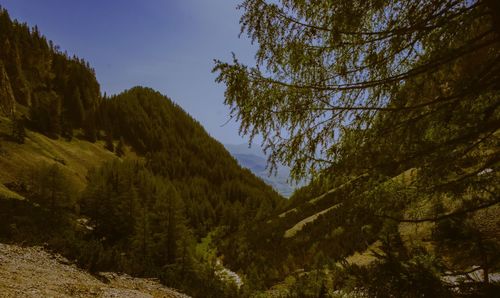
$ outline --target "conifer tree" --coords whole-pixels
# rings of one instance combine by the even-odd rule
[[[61,133],[63,129],[62,128],[62,114],[61,99],[55,92],[51,92],[50,95],[53,96],[49,109],[48,114],[49,112],[48,120],[49,118],[49,131],[51,136],[55,138],[62,134]]]
[[[66,176],[58,164],[54,163],[55,164],[41,164],[33,166],[33,168],[29,169],[25,176],[25,182],[27,186],[28,194],[29,199],[47,209],[54,215],[64,211],[74,211],[76,200],[75,194],[76,192],[76,188],[74,182]]]
[[[183,216],[182,215],[183,208],[181,206],[181,201],[178,193],[172,185],[166,181],[164,182],[158,182],[157,187],[157,192],[155,195],[155,215],[158,225],[158,229],[156,234],[157,240],[160,245],[161,254],[165,263],[168,264],[176,262],[177,251],[177,247],[179,239],[179,233],[181,229]]]
[[[70,122],[70,117],[68,117],[68,112],[64,112],[61,116],[61,136],[65,138],[67,141],[71,141],[73,137],[73,125],[71,121]]]
[[[271,166],[279,162],[294,166],[292,173],[296,178],[304,177],[311,170],[330,167],[339,154],[338,143],[349,130],[365,130],[377,116],[391,116],[408,112],[417,114],[414,119],[428,115],[436,115],[451,106],[460,106],[472,101],[480,100],[489,101],[483,97],[498,96],[498,84],[492,83],[500,77],[498,57],[500,32],[497,1],[486,0],[468,1],[441,0],[423,3],[403,1],[374,1],[322,2],[291,0],[272,1],[258,0],[246,0],[239,6],[244,12],[241,18],[242,31],[259,45],[255,67],[248,66],[238,61],[236,57],[229,63],[217,61],[214,70],[219,74],[217,81],[226,84],[226,104],[230,106],[232,115],[241,120],[241,132],[250,136],[263,135],[265,147],[270,151]],[[430,97],[409,97],[401,94],[402,85],[434,81],[437,93]],[[472,143],[484,133],[484,125],[477,125],[475,134],[466,139]],[[475,67],[458,66],[466,60],[479,62]],[[467,68],[465,76],[454,76],[454,70]],[[404,99],[396,105],[392,101],[400,96]],[[412,123],[408,121],[400,125]]]
[[[82,125],[84,122],[85,116],[85,112],[82,101],[80,91],[78,87],[77,87],[73,90],[73,94],[71,100],[74,104],[74,108],[73,115],[74,123],[77,127]]]
[[[19,52],[19,48],[18,44],[14,44],[12,55],[12,59],[10,64],[10,68],[9,72],[11,73],[13,80],[14,84],[13,85],[13,89],[16,96],[16,100],[21,104],[27,106],[31,106],[31,91],[27,80],[22,69],[21,57]]]
[[[138,259],[141,268],[139,270],[143,272],[149,270],[152,265],[152,241],[150,219],[150,212],[147,208],[147,206],[143,203],[136,214],[134,232],[132,238],[132,244],[133,250]]]
[[[2,61],[0,59],[0,113],[4,114],[5,116],[12,117],[15,115],[16,107],[16,103],[13,90],[12,91],[11,81]]]
[[[24,124],[23,120],[16,117],[15,116],[12,120],[12,136],[15,141],[20,144],[24,144],[26,135]]]
[[[124,156],[122,155],[126,152],[124,152],[124,145],[125,147],[123,137],[120,137],[120,139],[116,147],[115,152],[118,157]]]
[[[111,152],[114,152],[115,147],[114,149],[113,139],[111,133],[107,132],[106,134],[105,141],[105,148]]]
[[[97,139],[97,129],[95,119],[95,114],[91,112],[86,114],[85,119],[83,124],[83,128],[85,136],[86,139],[90,142],[95,142]]]
[[[481,210],[489,211],[499,204],[498,145],[500,84],[500,49],[499,2],[490,0],[385,1],[355,1],[245,0],[239,7],[244,11],[241,19],[242,31],[258,44],[255,66],[244,65],[235,57],[229,62],[216,61],[214,71],[219,74],[217,81],[226,84],[225,100],[233,116],[241,121],[240,131],[252,137],[262,136],[273,168],[279,162],[292,166],[294,178],[321,173],[327,176],[365,177],[364,192],[349,195],[343,202],[357,201],[365,216],[369,215],[395,229],[385,229],[380,237],[399,237],[398,224],[436,224],[455,219],[454,224],[467,222]],[[440,240],[457,247],[469,247],[477,244],[463,237],[478,234],[473,232],[459,237],[450,232],[441,234]],[[387,266],[396,265],[401,271],[387,272],[387,280],[405,275],[406,260],[402,258]],[[441,203],[444,208],[412,212],[415,206],[436,206]],[[399,241],[390,253],[405,249]],[[447,230],[466,229],[465,224]],[[396,180],[411,176],[406,183]],[[332,190],[331,184],[322,193]],[[411,274],[420,271],[412,269]]]

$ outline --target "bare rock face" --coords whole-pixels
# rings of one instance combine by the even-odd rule
[[[40,247],[22,247],[11,245],[0,244],[0,296],[5,298],[24,297],[130,297],[159,297],[188,298],[189,296],[179,293],[160,284],[157,280],[151,279],[134,278],[127,275],[112,273],[100,273],[101,280],[78,268],[60,255],[54,255],[47,252]]]
[[[15,107],[16,107],[14,94],[11,85],[9,77],[5,69],[4,64],[0,60],[0,112],[7,116],[12,117],[15,113]]]

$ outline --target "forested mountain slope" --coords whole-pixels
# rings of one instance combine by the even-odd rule
[[[10,117],[19,118],[25,116],[30,119],[29,125],[33,129],[54,137],[59,136],[70,138],[72,134],[72,129],[84,128],[85,135],[90,141],[95,141],[94,113],[100,101],[100,88],[92,69],[87,62],[77,57],[70,57],[42,35],[36,26],[31,28],[26,24],[22,24],[11,20],[6,10],[0,9],[0,36],[1,48],[0,55],[1,103],[2,111]]]
[[[181,108],[159,93],[147,88],[136,87],[105,100],[100,108],[100,117],[106,130],[116,136],[124,139],[136,151],[145,156],[146,165],[154,173],[174,183],[184,200],[188,216],[194,228],[202,234],[207,232],[219,225],[225,225],[233,229],[249,219],[260,220],[285,201],[280,200],[279,195],[247,169],[242,169],[222,145],[207,134],[201,125],[184,112]]]
[[[324,287],[332,292],[336,289],[349,292],[355,287],[370,285],[370,290],[387,289],[381,284],[387,282],[385,278],[402,278],[392,282],[399,284],[392,291],[398,293],[406,284],[406,278],[410,278],[413,282],[424,283],[420,278],[429,278],[432,282],[427,290],[433,294],[441,287],[439,279],[448,287],[476,293],[473,285],[461,284],[464,279],[474,283],[482,283],[488,273],[491,284],[490,294],[495,291],[494,283],[498,283],[498,248],[500,244],[500,208],[497,203],[487,201],[489,193],[470,188],[464,193],[451,195],[434,191],[429,195],[422,195],[421,168],[411,168],[393,176],[385,175],[368,170],[358,175],[347,175],[339,172],[331,173],[325,172],[309,185],[298,190],[290,200],[290,204],[250,230],[241,232],[232,246],[235,252],[247,249],[251,252],[246,255],[238,254],[233,257],[235,268],[246,268],[251,276],[254,269],[255,284],[263,283],[262,287],[270,288],[264,295],[288,296],[316,295]],[[493,169],[499,166],[496,160],[488,170],[479,172],[468,169],[477,182],[486,178],[491,187],[496,187],[498,178]],[[473,150],[472,154],[490,159],[498,155],[496,145],[490,144]],[[447,272],[434,271],[433,275],[424,277],[433,265]],[[466,208],[481,199],[485,203],[471,210]],[[379,284],[373,275],[373,271],[381,274]],[[456,176],[447,176],[445,181],[455,181]],[[444,215],[436,214],[437,210],[444,210]],[[444,290],[443,295],[451,295]],[[468,276],[469,271],[475,275]]]
[[[64,54],[35,28],[11,20],[7,12],[3,9],[0,13],[0,99],[1,115],[0,166],[0,240],[33,244],[46,243],[52,249],[76,261],[81,267],[93,271],[118,271],[141,276],[159,278],[163,283],[177,287],[194,296],[209,297],[233,296],[239,291],[235,285],[217,277],[214,272],[217,257],[226,252],[217,250],[217,243],[267,217],[286,201],[249,170],[242,168],[220,143],[210,137],[201,125],[168,98],[149,88],[136,87],[111,97],[102,96],[93,70],[84,60]],[[204,238],[203,249],[197,248]]]
[[[243,65],[235,56],[231,62],[215,61],[216,81],[226,84],[225,101],[241,125],[241,132],[251,137],[262,136],[264,146],[270,150],[270,166],[289,165],[296,180],[312,175],[312,183],[296,191],[290,200],[285,200],[251,172],[240,167],[234,158],[195,121],[169,98],[149,88],[137,87],[109,97],[101,93],[92,68],[84,60],[63,53],[35,29],[11,20],[4,9],[0,14],[0,134],[0,183],[0,240],[28,244],[44,244],[92,272],[117,271],[141,277],[154,277],[195,297],[335,297],[342,296],[383,297],[488,297],[498,293],[499,284],[492,279],[500,270],[500,171],[500,32],[497,2],[491,0],[391,1],[320,2],[293,0],[274,1],[242,0],[242,30],[258,44],[256,66]],[[219,277],[221,263],[240,275],[238,283]],[[480,279],[470,279],[470,274],[479,274]]]

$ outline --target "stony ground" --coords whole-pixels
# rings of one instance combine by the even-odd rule
[[[161,297],[184,298],[189,297],[163,286],[153,279],[133,278],[129,276],[113,273],[100,273],[101,278],[97,278],[78,268],[63,257],[49,253],[39,247],[22,247],[0,243],[0,297],[110,297]]]

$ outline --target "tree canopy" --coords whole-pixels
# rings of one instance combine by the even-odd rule
[[[0,107],[1,113],[13,119],[23,114],[31,129],[41,132],[55,138],[60,136],[71,137],[73,129],[83,128],[86,136],[93,136],[96,128],[91,125],[95,120],[93,116],[101,99],[99,86],[94,71],[86,61],[75,56],[71,57],[65,52],[61,52],[58,46],[41,34],[37,27],[30,28],[27,24],[12,20],[6,10],[0,6],[0,38],[2,50],[0,52],[0,91],[1,95]]]
[[[213,71],[218,73],[217,81],[226,84],[225,101],[232,109],[232,115],[241,121],[240,131],[253,137],[259,134],[264,137],[264,146],[271,151],[270,163],[274,164],[278,161],[293,165],[293,173],[297,179],[304,176],[308,170],[329,167],[340,155],[338,142],[352,130],[364,130],[372,126],[377,117],[413,112],[415,119],[470,101],[477,102],[492,92],[498,91],[499,55],[498,2],[484,0],[480,1],[452,0],[426,1],[383,0],[371,1],[312,1],[284,0],[280,1],[246,0],[238,7],[244,11],[241,18],[242,32],[258,44],[255,67],[241,64],[236,57],[229,63],[216,60]],[[432,84],[432,94],[411,96],[405,93],[406,86],[417,83],[421,85]],[[465,60],[476,66],[467,68],[462,75],[456,76],[457,71],[466,68]],[[472,138],[478,138],[479,131]]]
[[[406,274],[406,263],[413,264],[424,254],[434,270],[414,268],[408,271],[415,276],[402,278],[421,285],[417,272],[465,272],[472,263],[478,264],[488,282],[488,273],[500,266],[495,255],[500,239],[489,227],[497,225],[500,177],[498,173],[500,165],[500,55],[499,2],[486,0],[471,1],[463,0],[412,1],[399,0],[359,1],[246,0],[242,2],[241,32],[258,45],[255,66],[244,65],[234,54],[231,62],[216,60],[213,71],[218,74],[217,81],[226,85],[225,103],[231,107],[231,116],[240,121],[240,133],[254,137],[261,134],[272,167],[281,162],[291,166],[294,178],[299,179],[311,173],[318,173],[311,184],[294,195],[284,218],[272,223],[278,228],[262,230],[261,236],[272,238],[283,221],[297,222],[316,212],[328,212],[297,234],[287,245],[288,252],[309,250],[307,256],[314,256],[320,251],[337,261],[377,240],[385,247],[383,256],[370,268],[368,276],[381,276],[381,281],[373,282],[374,292],[387,290],[378,286],[388,284],[394,287],[396,296],[403,293],[402,284],[394,281]],[[414,227],[423,223],[429,224],[427,245],[440,248],[431,252],[420,243],[403,240],[407,235],[401,230],[405,225]],[[268,257],[277,272],[284,272],[294,264],[303,269],[314,262],[300,254],[300,258]],[[371,292],[367,283],[360,282],[360,286]],[[249,237],[251,243],[264,243]],[[464,255],[469,263],[448,260],[463,260]],[[268,279],[272,279],[272,270],[268,270]],[[391,261],[389,256],[399,255]]]

